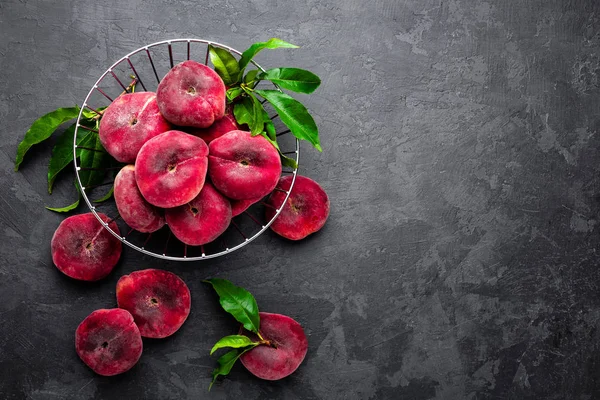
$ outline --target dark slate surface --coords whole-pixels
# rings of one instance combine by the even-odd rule
[[[512,0],[294,1],[83,1],[3,0],[0,4],[0,221],[0,398],[7,399],[272,399],[599,399],[600,311],[598,253],[600,86],[600,3],[596,0]],[[323,78],[323,86],[305,101],[321,127],[323,154],[303,145],[302,173],[319,181],[333,200],[330,219],[322,232],[300,243],[285,242],[269,232],[247,248],[215,261],[191,264],[167,263],[128,250],[111,277],[97,284],[81,284],[65,278],[52,265],[48,242],[63,217],[45,210],[44,205],[67,205],[75,195],[69,175],[61,178],[53,196],[47,195],[45,171],[51,146],[36,146],[19,174],[12,171],[17,143],[36,117],[54,108],[80,103],[97,76],[120,56],[146,43],[177,37],[203,37],[240,48],[275,35],[303,47],[260,54],[263,65],[291,65],[313,70]],[[142,359],[131,372],[111,379],[93,375],[76,357],[72,340],[76,325],[94,309],[115,306],[115,283],[121,275],[148,266],[176,271],[190,286],[193,298],[192,314],[179,333],[164,341],[146,341]],[[209,374],[215,363],[207,353],[214,340],[237,329],[201,280],[213,276],[225,277],[253,291],[262,310],[288,314],[304,324],[311,346],[305,361],[295,374],[280,382],[260,382],[239,366],[208,395]]]

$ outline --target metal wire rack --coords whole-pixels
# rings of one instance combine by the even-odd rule
[[[269,220],[265,220],[264,207],[274,207],[263,200],[256,203],[243,213],[233,218],[228,229],[217,240],[202,246],[189,246],[179,241],[171,232],[167,224],[160,230],[151,234],[138,232],[128,227],[120,218],[114,201],[96,202],[91,199],[100,196],[100,190],[104,189],[104,195],[112,183],[110,180],[88,187],[83,186],[80,174],[81,170],[93,170],[97,168],[83,167],[78,163],[77,154],[78,145],[77,140],[79,130],[83,129],[98,134],[97,130],[81,124],[85,109],[101,115],[101,108],[108,105],[122,93],[128,93],[135,84],[136,91],[155,91],[162,77],[178,62],[192,59],[208,65],[209,59],[209,45],[224,49],[239,57],[242,53],[228,46],[208,40],[187,38],[161,41],[137,49],[121,58],[108,68],[93,85],[84,100],[77,121],[73,144],[74,163],[77,183],[84,201],[103,227],[125,244],[139,252],[165,260],[184,261],[196,261],[219,257],[240,249],[260,236],[271,224],[281,211],[282,207],[287,201],[294,184],[298,169],[283,168],[282,173],[293,175],[292,183],[281,205],[275,208],[276,214]],[[299,141],[291,135],[286,127],[278,123],[275,114],[271,116],[275,124],[279,145],[283,153],[299,162]],[[115,220],[119,226],[120,234],[111,229],[109,223]],[[99,217],[99,211],[111,217],[107,223]],[[120,167],[99,168],[101,170],[113,170],[116,175]],[[260,65],[253,61],[253,65],[261,71],[265,71]],[[127,86],[122,82],[129,83],[123,77],[132,78],[131,84]],[[280,91],[278,86],[268,83]]]

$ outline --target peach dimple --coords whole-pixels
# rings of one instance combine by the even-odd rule
[[[204,184],[206,176],[208,147],[202,139],[179,131],[172,130],[164,133],[148,141],[139,152],[135,167],[135,176],[138,187],[142,195],[150,204],[163,208],[170,208],[179,206],[187,203],[197,196]]]

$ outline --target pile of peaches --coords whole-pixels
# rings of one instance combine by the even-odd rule
[[[309,178],[298,176],[287,202],[283,203],[292,181],[292,176],[281,177],[282,165],[278,150],[265,137],[253,135],[239,126],[226,104],[226,87],[219,75],[207,66],[194,61],[185,61],[171,69],[159,84],[156,92],[124,93],[104,110],[99,127],[99,138],[106,151],[124,166],[117,175],[114,184],[114,198],[120,216],[127,225],[140,232],[153,233],[166,225],[179,240],[187,245],[198,246],[212,242],[226,230],[234,217],[269,194],[265,211],[267,220],[272,219],[277,208],[283,210],[271,226],[272,230],[287,239],[299,240],[322,228],[329,214],[329,199],[321,187]],[[142,352],[142,337],[162,338],[172,334],[183,324],[190,311],[190,293],[184,282],[171,272],[146,269],[121,278],[117,286],[118,309],[94,311],[78,328],[76,334],[76,349],[83,361],[99,374],[112,375],[126,371],[136,363]],[[113,269],[121,255],[122,243],[107,231],[92,214],[88,213],[69,217],[62,222],[53,236],[51,246],[53,261],[60,271],[72,278],[87,281],[95,281],[106,277]],[[285,357],[280,361],[287,366],[286,375],[292,372],[302,360],[306,351],[305,337],[303,331],[294,336],[304,337],[294,367],[290,369]],[[98,215],[118,234],[118,225],[103,214]],[[269,350],[257,347],[255,354]],[[250,351],[245,359],[252,360]]]

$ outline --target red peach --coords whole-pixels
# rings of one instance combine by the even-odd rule
[[[228,200],[216,190],[211,184],[207,182],[198,196],[187,204],[178,207],[165,210],[165,214],[167,223],[174,235],[181,241],[186,244],[194,246],[202,245],[213,241],[225,231],[229,225],[231,220],[231,206]]]
[[[142,336],[150,338],[165,338],[176,332],[183,324],[190,313],[191,301],[190,292],[186,284],[175,274],[167,271],[155,269],[148,269],[133,272],[120,278],[117,284],[116,293],[118,306],[131,312]]]
[[[155,232],[164,226],[165,222],[163,211],[152,205],[145,200],[138,188],[135,177],[135,165],[127,165],[121,169],[115,178],[114,185],[114,196],[116,205],[120,215],[127,224],[132,228],[140,232]]]
[[[187,203],[197,196],[204,184],[206,178],[208,147],[202,139],[179,131],[170,130],[146,142],[138,154],[135,169],[135,176],[138,187],[142,195],[150,204],[163,208],[170,208],[179,206]]]
[[[266,202],[274,208],[270,207],[266,208],[266,217],[269,221],[275,214],[275,210],[283,206],[283,210],[271,225],[271,229],[279,235],[291,240],[299,240],[321,229],[324,225],[328,217],[330,209],[330,203],[327,195],[320,185],[309,178],[297,175],[293,188],[286,204],[282,205],[286,195],[285,191],[289,191],[292,180],[292,176],[285,176],[280,179],[277,188],[281,190],[274,191]]]
[[[188,128],[187,132],[201,138],[208,144],[212,141],[218,138],[231,131],[240,129],[237,124],[233,115],[226,113],[223,117],[215,121],[210,127],[202,129],[196,128]]]
[[[111,376],[126,372],[136,364],[142,353],[143,345],[140,333],[131,314],[125,310],[116,308],[114,309],[102,309],[92,312],[78,327],[75,334],[75,341],[76,351],[83,362],[99,375]]]
[[[225,109],[225,85],[217,73],[210,68],[198,62],[189,60],[174,66],[164,77],[158,86],[157,91],[158,107],[165,118],[173,124],[181,126],[191,126],[199,128],[207,128],[224,115]]]
[[[148,140],[170,129],[172,125],[160,114],[156,98],[156,94],[152,92],[139,92],[121,95],[104,110],[99,127],[99,139],[104,147],[116,160],[126,163],[133,163],[142,145]]]
[[[247,210],[250,206],[256,203],[262,199],[262,196],[261,198],[244,200],[231,200],[232,213],[232,217],[234,217],[242,213]]]
[[[272,345],[260,345],[242,355],[240,359],[246,369],[259,378],[267,380],[279,380],[293,373],[303,361],[308,349],[308,342],[304,331],[299,323],[293,319],[285,315],[260,312],[260,331],[263,338],[269,341]]]
[[[120,258],[122,247],[121,241],[106,230],[91,212],[69,217],[63,220],[55,232],[51,241],[51,250],[53,261],[57,268],[66,275],[74,279],[89,281],[95,281],[103,278],[110,273]],[[110,228],[118,234],[120,233],[117,225],[114,221],[109,224]],[[102,220],[108,222],[109,218],[104,214],[98,213]]]
[[[262,136],[251,136],[250,132],[236,130],[227,133],[219,138],[212,141],[209,146],[209,163],[208,172],[215,187],[230,199],[241,200],[261,198],[272,191],[275,187],[280,176],[282,168],[279,154],[275,147]]]

